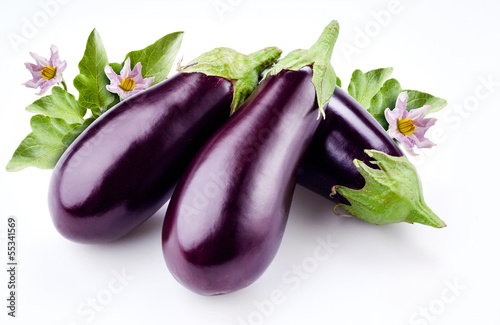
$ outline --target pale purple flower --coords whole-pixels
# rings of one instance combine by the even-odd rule
[[[127,58],[121,71],[118,76],[109,65],[105,67],[105,72],[107,76],[111,82],[111,84],[106,86],[106,89],[111,92],[119,94],[120,98],[124,99],[133,95],[145,89],[149,88],[154,81],[154,77],[147,78],[143,78],[141,72],[142,66],[140,62],[138,62],[131,72],[130,65],[130,58]]]
[[[423,118],[431,108],[431,105],[426,105],[417,109],[413,109],[407,112],[407,105],[408,95],[406,91],[399,94],[394,110],[386,109],[384,113],[387,120],[390,126],[388,131],[390,136],[400,142],[411,155],[416,155],[413,150],[414,147],[421,148],[429,148],[435,145],[432,141],[426,138],[425,134],[429,128],[435,124],[437,120],[436,118]]]
[[[34,78],[22,84],[26,86],[33,89],[40,88],[40,92],[36,95],[41,95],[47,91],[52,86],[62,82],[62,73],[66,68],[66,61],[61,61],[59,58],[58,48],[53,44],[50,49],[51,52],[50,59],[44,58],[34,53],[29,54],[34,58],[36,63],[25,63],[26,67],[31,73]]]

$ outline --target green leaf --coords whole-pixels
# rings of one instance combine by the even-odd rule
[[[447,105],[447,101],[441,98],[422,92],[414,90],[404,90],[408,92],[407,110],[419,108],[426,105],[432,105],[432,107],[427,114],[433,113],[439,111]]]
[[[109,80],[105,74],[104,69],[108,62],[107,54],[97,31],[94,28],[88,39],[84,55],[78,65],[80,73],[74,80],[74,86],[79,92],[79,97],[78,101],[81,106],[85,108],[90,109],[95,116],[99,116],[108,109],[115,100],[119,96],[108,91],[105,86],[109,84]]]
[[[400,222],[419,223],[438,228],[447,226],[424,202],[420,180],[415,168],[406,157],[391,156],[377,150],[365,150],[366,154],[375,160],[371,162],[377,165],[379,169],[371,168],[362,161],[355,159],[354,164],[365,180],[365,186],[361,189],[355,190],[342,186],[333,186],[331,196],[339,193],[349,201],[349,205],[341,203],[336,205],[335,210],[341,208],[354,216],[371,223],[380,225]]]
[[[14,153],[6,168],[10,172],[18,171],[30,166],[37,167],[43,169],[48,169],[53,168],[67,147],[62,141],[63,136],[72,130],[74,126],[67,123],[62,119],[49,117],[41,115],[36,115],[31,118],[31,125],[32,131],[21,143]]]
[[[392,74],[394,68],[380,68],[363,73],[361,70],[355,70],[352,75],[350,83],[348,87],[348,93],[355,99],[364,107],[368,109],[370,105],[370,102],[374,96],[378,93],[383,85],[385,80]]]
[[[385,117],[384,112],[386,108],[391,108],[392,110],[395,106],[397,98],[402,91],[401,87],[399,83],[396,79],[391,78],[385,82],[380,90],[372,99],[369,106],[368,111],[381,125],[384,129],[388,130],[389,124]]]
[[[96,117],[91,117],[87,119],[81,124],[74,124],[72,129],[61,139],[62,143],[68,146],[91,124],[96,120]]]
[[[125,59],[130,57],[131,61],[131,69],[140,61],[142,65],[142,74],[144,78],[155,77],[153,85],[158,83],[166,79],[170,71],[179,50],[183,36],[183,32],[176,32],[167,35],[161,38],[154,43],[141,50],[133,51],[127,54]]]
[[[87,110],[83,107],[81,107],[73,96],[63,89],[59,87],[53,87],[52,90],[51,95],[45,96],[37,100],[26,108],[27,112],[40,113],[46,116],[63,119],[65,121],[70,124],[77,123],[83,123],[84,119],[83,118]]]
[[[384,112],[387,108],[394,109],[398,97],[400,93],[405,91],[408,93],[407,110],[417,109],[425,105],[432,105],[431,110],[426,114],[436,112],[445,107],[447,104],[446,100],[426,93],[414,90],[403,90],[399,82],[395,79],[391,78],[386,81],[378,93],[371,99],[368,111],[381,125],[384,129],[388,129],[389,125],[385,118]]]
[[[105,87],[110,83],[104,71],[108,61],[107,55],[101,40],[95,28],[88,38],[84,55],[78,65],[80,73],[74,80],[74,86],[79,92],[78,102],[71,94],[59,87],[53,87],[51,95],[43,97],[27,107],[27,111],[40,114],[32,117],[31,122],[32,132],[24,139],[16,150],[6,169],[10,171],[18,171],[30,166],[46,169],[53,168],[67,147],[100,115],[120,101],[119,96],[110,92]],[[143,77],[155,77],[155,83],[162,81],[168,74],[179,49],[182,38],[182,32],[177,32],[166,36],[142,50],[130,52],[126,57],[130,57],[133,65],[140,61],[143,67]],[[110,66],[118,75],[124,64],[116,63],[111,63]],[[93,117],[83,120],[88,108],[92,111]]]
[[[341,87],[342,85],[341,79],[337,76],[336,79],[336,86]]]
[[[108,109],[117,104],[120,100],[119,96],[110,92],[105,87],[110,83],[104,71],[108,61],[107,55],[99,35],[94,28],[88,39],[84,55],[78,65],[80,73],[74,80],[74,86],[79,92],[78,102],[71,94],[59,87],[53,87],[51,95],[43,97],[27,107],[27,111],[40,114],[32,117],[31,122],[32,132],[24,139],[16,150],[6,169],[10,171],[18,171],[30,166],[46,169],[53,168],[64,151],[86,128]],[[126,57],[130,57],[132,66],[141,61],[143,68],[143,77],[155,77],[155,84],[166,78],[171,68],[180,46],[182,39],[182,32],[167,35],[151,45],[142,50],[130,52]],[[109,63],[113,70],[119,75],[123,65],[119,63]],[[92,111],[93,117],[83,120],[88,108]]]

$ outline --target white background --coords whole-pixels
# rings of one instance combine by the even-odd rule
[[[500,6],[498,1],[400,1],[395,11],[389,0],[365,1],[320,1],[220,0],[232,9],[218,13],[215,1],[96,1],[67,1],[51,7],[49,20],[41,4],[57,1],[4,1],[1,14],[0,197],[0,270],[6,269],[6,225],[8,215],[17,216],[19,260],[18,319],[6,317],[7,275],[3,270],[0,277],[0,319],[11,324],[297,324],[500,324],[500,267],[498,261],[500,218],[498,210],[498,128],[500,117],[500,55],[498,14]],[[142,48],[168,33],[184,29],[185,35],[180,54],[187,61],[215,47],[226,46],[247,53],[268,46],[278,46],[286,53],[294,49],[309,47],[332,18],[339,21],[341,29],[332,62],[345,87],[354,69],[368,70],[391,65],[403,87],[425,91],[447,99],[449,106],[436,116],[440,119],[431,135],[438,146],[422,153],[415,163],[421,176],[427,203],[449,225],[445,230],[407,224],[376,226],[357,220],[335,217],[330,202],[300,187],[296,189],[288,226],[280,249],[274,261],[263,276],[251,286],[234,294],[215,297],[204,297],[191,293],[172,278],[163,261],[160,239],[164,208],[126,238],[107,245],[85,246],[66,241],[54,229],[47,208],[46,192],[52,171],[31,168],[15,173],[7,173],[4,168],[18,144],[29,132],[29,113],[23,109],[37,98],[34,90],[21,86],[31,76],[22,64],[30,60],[29,51],[48,57],[50,44],[55,44],[68,65],[64,75],[72,92],[76,94],[72,82],[90,30],[97,28],[107,49],[110,61],[121,61],[128,51]],[[332,241],[338,245],[324,261],[314,260],[319,240]],[[23,36],[24,25],[36,21],[38,30]],[[284,295],[277,305],[269,300],[277,291]],[[15,35],[26,38],[17,47],[9,40]],[[130,277],[122,283],[116,281],[116,271]],[[109,284],[121,290],[110,295]],[[99,305],[93,309],[89,304],[93,298]],[[303,269],[300,278],[296,267]]]

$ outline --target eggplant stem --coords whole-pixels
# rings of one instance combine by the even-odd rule
[[[331,59],[333,51],[334,46],[337,40],[339,32],[339,25],[337,21],[332,21],[324,30],[321,35],[316,42],[310,49],[309,51],[320,57],[321,55],[327,62]]]
[[[282,52],[279,48],[273,47],[268,47],[252,53],[247,56],[253,61],[253,66],[250,68],[255,70],[259,76],[263,72],[269,67],[273,65],[280,56]]]
[[[181,68],[181,73],[192,73],[197,72],[212,76],[224,78],[232,82],[234,95],[231,105],[231,115],[237,110],[250,95],[257,86],[259,76],[262,72],[273,64],[280,56],[282,51],[275,47],[269,47],[253,53],[249,55],[245,55],[229,48],[221,47],[205,53],[200,56],[187,65]]]
[[[353,215],[349,214],[344,214],[340,213],[336,210],[341,209],[342,209],[342,204],[339,203],[334,206],[334,211],[335,215],[336,215],[340,217],[353,217]]]
[[[307,50],[300,49],[293,51],[275,65],[269,74],[275,75],[284,70],[297,71],[306,66],[311,66],[313,70],[312,82],[316,91],[317,103],[319,111],[318,118],[325,117],[324,107],[328,102],[333,94],[335,89],[337,78],[334,70],[330,62],[334,46],[337,40],[339,31],[339,25],[337,21],[331,21],[323,31],[321,35],[311,48]]]

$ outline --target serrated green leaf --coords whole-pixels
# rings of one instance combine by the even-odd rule
[[[392,110],[395,106],[397,98],[402,91],[401,87],[399,83],[396,79],[391,78],[386,81],[383,85],[380,90],[372,99],[369,106],[368,111],[381,125],[384,129],[388,129],[389,125],[385,117],[384,112],[386,108],[391,108]]]
[[[142,75],[144,78],[155,77],[153,85],[158,83],[166,79],[171,69],[180,47],[183,36],[183,32],[176,32],[167,35],[161,38],[154,43],[141,50],[133,51],[128,53],[124,59],[130,57],[132,69],[139,61],[142,65]]]
[[[52,90],[51,95],[45,96],[37,100],[26,108],[27,112],[39,113],[49,117],[59,118],[65,120],[68,124],[79,123],[83,123],[84,119],[83,118],[86,112],[85,108],[81,107],[73,96],[63,89],[59,87],[53,87]]]
[[[108,109],[111,104],[116,100],[117,95],[107,91],[106,87],[109,83],[109,80],[105,74],[104,69],[108,62],[108,58],[100,37],[94,28],[88,39],[84,55],[78,65],[80,74],[76,76],[73,83],[75,87],[79,92],[78,102],[83,107],[91,110],[95,116],[98,116]]]
[[[67,123],[62,119],[49,117],[41,115],[36,115],[32,117],[30,122],[32,131],[21,143],[14,153],[6,168],[10,172],[18,171],[30,166],[37,167],[43,169],[49,169],[54,167],[59,159],[66,149],[67,145],[63,144],[62,139],[64,135],[71,131],[74,126]]]
[[[353,72],[350,83],[348,87],[348,93],[355,99],[364,107],[368,109],[371,101],[374,96],[379,92],[385,81],[393,72],[393,68],[381,68],[379,69],[372,70],[365,73],[358,69]]]
[[[426,105],[432,105],[432,107],[427,114],[433,113],[439,111],[447,105],[447,101],[441,98],[422,92],[414,90],[404,90],[408,92],[407,110],[419,108]]]
[[[63,141],[61,142],[67,146],[68,146],[89,126],[97,119],[95,117],[91,117],[86,119],[85,120],[82,124],[74,124],[72,130],[65,134],[61,141]]]

